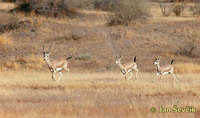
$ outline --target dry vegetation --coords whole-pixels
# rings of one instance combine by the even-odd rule
[[[34,118],[43,118],[45,117],[52,118],[73,117],[71,118],[88,117],[102,117],[106,118],[109,117],[129,118],[133,117],[142,118],[151,117],[155,118],[166,117],[174,118],[178,117],[185,118],[198,118],[200,106],[199,96],[200,76],[199,74],[187,75],[178,75],[179,80],[183,82],[173,87],[173,82],[171,76],[165,76],[162,80],[158,80],[154,83],[151,82],[155,74],[141,73],[138,80],[133,79],[129,81],[122,79],[122,74],[112,73],[94,73],[82,74],[74,73],[70,75],[70,79],[66,80],[66,73],[64,78],[61,82],[53,84],[49,76],[51,75],[44,72],[27,72],[23,71],[14,72],[10,71],[1,73],[0,78],[0,104],[1,102],[0,111],[0,117],[7,118],[13,117],[20,118],[27,118],[25,117]],[[159,108],[160,106],[167,107],[172,107],[174,104],[180,107],[193,106],[198,109],[196,113],[151,113],[149,108],[154,107]]]
[[[64,0],[65,4],[61,5],[61,0],[48,0],[48,2],[37,0],[31,0],[31,2],[25,2],[29,9],[25,12],[27,6],[16,7],[21,0],[17,0],[17,4],[13,3],[0,3],[0,89],[0,117],[6,118],[10,118],[14,117],[19,118],[62,118],[66,117],[77,118],[81,117],[86,118],[130,118],[134,117],[139,118],[159,118],[163,117],[186,118],[199,118],[200,114],[200,56],[200,20],[194,15],[198,15],[199,9],[198,4],[187,3],[184,7],[179,15],[172,13],[167,17],[163,17],[159,4],[152,0],[154,3],[147,3],[143,0],[129,0],[119,3],[120,0]],[[48,47],[54,43],[51,59],[63,57],[73,56],[69,63],[70,73],[70,79],[66,80],[66,73],[60,83],[52,83],[49,70],[42,57],[42,44]],[[129,81],[124,80],[117,67],[114,63],[114,59],[117,54],[124,55],[122,63],[132,60],[134,56],[137,56],[137,63],[140,71],[138,80],[133,79]],[[175,73],[181,82],[173,88],[173,78],[169,76],[164,76],[162,80],[157,79],[154,84],[151,82],[156,73],[156,67],[153,63],[154,56],[162,56],[161,65],[169,64],[172,59],[174,59]],[[193,106],[197,108],[197,113],[157,113],[151,114],[150,107],[173,107],[174,104],[180,107]],[[118,25],[108,26],[111,20]],[[172,5],[172,3],[164,3],[167,5]],[[14,14],[20,8],[20,12]],[[72,2],[69,7],[68,1]],[[73,18],[69,17],[72,12]],[[136,4],[129,4],[131,1]],[[5,0],[15,2],[15,0]],[[146,14],[146,10],[151,12]]]
[[[1,46],[8,45],[13,45],[13,42],[11,40],[4,36],[1,36],[0,39],[0,44]]]
[[[189,63],[177,63],[179,64],[175,64],[175,73],[185,74],[186,73],[192,73],[190,74],[194,73],[192,74],[196,73],[200,73],[200,65],[199,64]]]

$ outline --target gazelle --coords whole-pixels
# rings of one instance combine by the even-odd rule
[[[135,57],[133,62],[126,63],[122,65],[121,63],[121,59],[124,57],[122,55],[120,58],[117,56],[116,55],[117,59],[115,60],[115,64],[117,64],[121,70],[121,71],[125,77],[126,80],[126,76],[128,73],[132,74],[128,77],[128,81],[131,77],[132,79],[133,73],[132,71],[134,71],[132,70],[136,71],[136,78],[137,80],[137,75],[139,70],[137,69],[136,58],[137,57]]]
[[[69,75],[69,71],[70,71],[68,67],[68,60],[72,58],[72,56],[69,57],[65,59],[59,58],[61,59],[57,59],[53,61],[50,60],[49,57],[50,56],[52,52],[51,50],[51,46],[50,45],[50,49],[49,51],[45,51],[44,49],[44,45],[43,48],[43,58],[44,60],[47,64],[49,68],[52,73],[51,79],[52,77],[53,82],[56,82],[55,75],[57,71],[60,75],[59,79],[56,81],[59,81],[60,80],[62,76],[62,72],[60,72],[64,69],[67,70],[68,74],[67,75],[67,79]]]
[[[171,62],[170,65],[168,65],[161,67],[159,61],[160,63],[161,57],[159,58],[155,57],[155,59],[154,64],[157,65],[157,73],[152,82],[154,82],[159,74],[160,75],[161,75],[160,79],[162,79],[162,76],[167,74],[171,74],[174,79],[174,84],[175,86],[175,81],[178,82],[179,82],[177,78],[174,73],[174,68],[172,64],[173,64],[174,60],[174,58]]]

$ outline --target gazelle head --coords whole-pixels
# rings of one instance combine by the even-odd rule
[[[118,55],[115,57],[118,59],[115,60],[115,64],[119,64],[121,60],[123,57],[122,55],[119,59]]]
[[[52,50],[51,52],[51,47],[50,45],[50,50],[46,51],[44,49],[44,45],[43,47],[43,58],[46,62],[49,58],[49,55],[50,57]]]
[[[159,63],[161,59],[161,57],[157,58],[156,56],[155,59],[154,63],[155,65],[159,64]]]

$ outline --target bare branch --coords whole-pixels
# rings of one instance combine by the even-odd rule
[[[172,8],[171,6],[167,9],[166,5],[163,5],[166,3],[163,4],[159,3],[161,10],[163,15],[168,17],[171,13],[173,10],[175,6],[175,4],[173,4]]]

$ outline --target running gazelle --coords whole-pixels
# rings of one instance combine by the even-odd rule
[[[160,75],[160,79],[162,79],[162,76],[167,74],[171,74],[174,79],[174,84],[175,86],[175,81],[178,82],[179,82],[177,78],[174,73],[174,68],[172,64],[173,64],[174,60],[174,58],[169,65],[163,66],[161,68],[160,63],[161,57],[157,58],[156,56],[155,59],[154,64],[157,65],[157,73],[153,80],[153,83],[155,81],[158,75]]]
[[[62,72],[61,72],[63,69],[67,71],[68,72],[67,75],[67,79],[69,76],[69,71],[70,71],[68,67],[68,60],[72,58],[72,56],[69,57],[65,59],[63,58],[57,59],[52,61],[49,59],[49,55],[50,56],[52,52],[51,50],[51,46],[50,45],[50,50],[46,51],[44,49],[45,47],[43,46],[43,58],[44,60],[47,64],[51,72],[52,72],[52,76],[51,77],[53,82],[55,82],[60,80],[62,76]],[[57,81],[55,77],[55,75],[57,71],[60,75],[60,76]]]
[[[123,64],[122,66],[121,61],[121,59],[124,57],[122,56],[119,58],[117,55],[116,57],[115,64],[117,64],[121,70],[121,71],[125,77],[126,80],[126,76],[128,73],[132,74],[128,77],[128,81],[131,77],[132,79],[133,73],[132,71],[134,71],[132,70],[136,71],[136,78],[137,80],[137,75],[139,70],[137,69],[136,58],[135,56],[134,61],[127,63]]]

